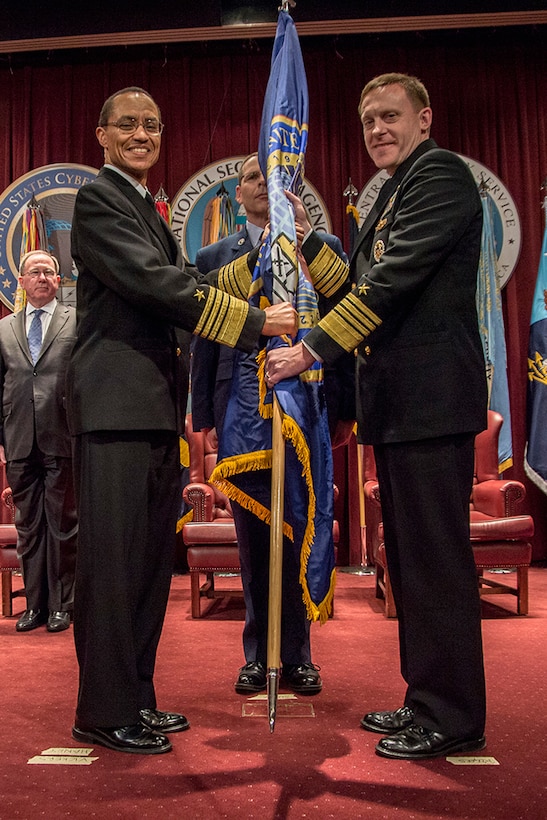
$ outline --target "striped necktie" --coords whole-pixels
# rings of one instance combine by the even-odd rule
[[[41,315],[45,312],[41,309],[36,309],[29,329],[28,338],[28,343],[33,363],[36,362],[41,350],[42,342],[42,328]]]

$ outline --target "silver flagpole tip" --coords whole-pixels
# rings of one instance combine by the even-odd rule
[[[270,734],[274,732],[275,725],[279,675],[279,669],[274,667],[269,667],[267,674],[267,685],[268,707]]]

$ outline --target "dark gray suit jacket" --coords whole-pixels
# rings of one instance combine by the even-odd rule
[[[45,455],[71,457],[71,446],[66,414],[65,379],[69,357],[76,338],[76,313],[74,308],[58,304],[53,314],[36,365],[31,358],[25,328],[25,310],[0,320],[0,399],[2,410],[2,421],[0,431],[0,442],[4,445],[8,461],[27,458],[33,446],[36,430],[36,444]]]

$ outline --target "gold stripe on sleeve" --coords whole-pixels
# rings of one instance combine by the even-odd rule
[[[359,299],[352,292],[343,298],[318,324],[324,330],[331,339],[348,352],[356,348],[361,341],[370,334],[373,330],[381,325],[381,319]]]
[[[242,332],[249,310],[249,306],[247,302],[232,297],[216,288],[208,288],[208,293],[203,311],[195,329],[195,333],[207,339],[225,344],[231,347],[235,346]],[[196,291],[196,298],[199,298],[198,291]]]
[[[220,268],[218,276],[218,287],[227,293],[240,299],[247,300],[251,283],[252,275],[248,267],[247,262],[248,254],[247,254]]]
[[[332,296],[347,279],[348,273],[348,266],[346,262],[325,243],[317,255],[308,266],[313,283],[317,291],[328,297]]]

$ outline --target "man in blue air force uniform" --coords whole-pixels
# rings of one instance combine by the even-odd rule
[[[257,692],[266,688],[267,611],[268,607],[270,529],[259,517],[232,498],[231,502],[237,533],[246,610],[243,644],[246,663],[240,670],[235,686],[236,691],[243,694]],[[191,371],[193,428],[207,433],[215,427],[217,440],[221,440],[226,411],[229,404],[235,368],[253,366],[254,355],[241,357],[238,353],[196,337],[194,344]],[[295,691],[314,695],[322,689],[321,678],[311,659],[310,636],[310,623],[306,615],[299,578],[299,563],[294,560],[293,551],[286,543],[283,565],[283,589],[281,655],[284,681]],[[252,247],[258,246],[268,219],[268,200],[266,183],[258,162],[258,155],[254,153],[245,158],[240,168],[236,199],[246,207],[247,223],[243,230],[200,250],[196,257],[196,266],[204,272],[236,260]],[[346,355],[344,365],[325,372],[325,390],[331,430],[334,436],[338,420],[354,422],[354,400],[353,355]],[[269,508],[269,471],[257,471],[239,477],[239,482],[255,500],[260,498],[262,505]],[[346,260],[339,238],[328,234],[320,234],[324,240],[341,259]],[[324,306],[323,297],[319,294],[320,306]]]

